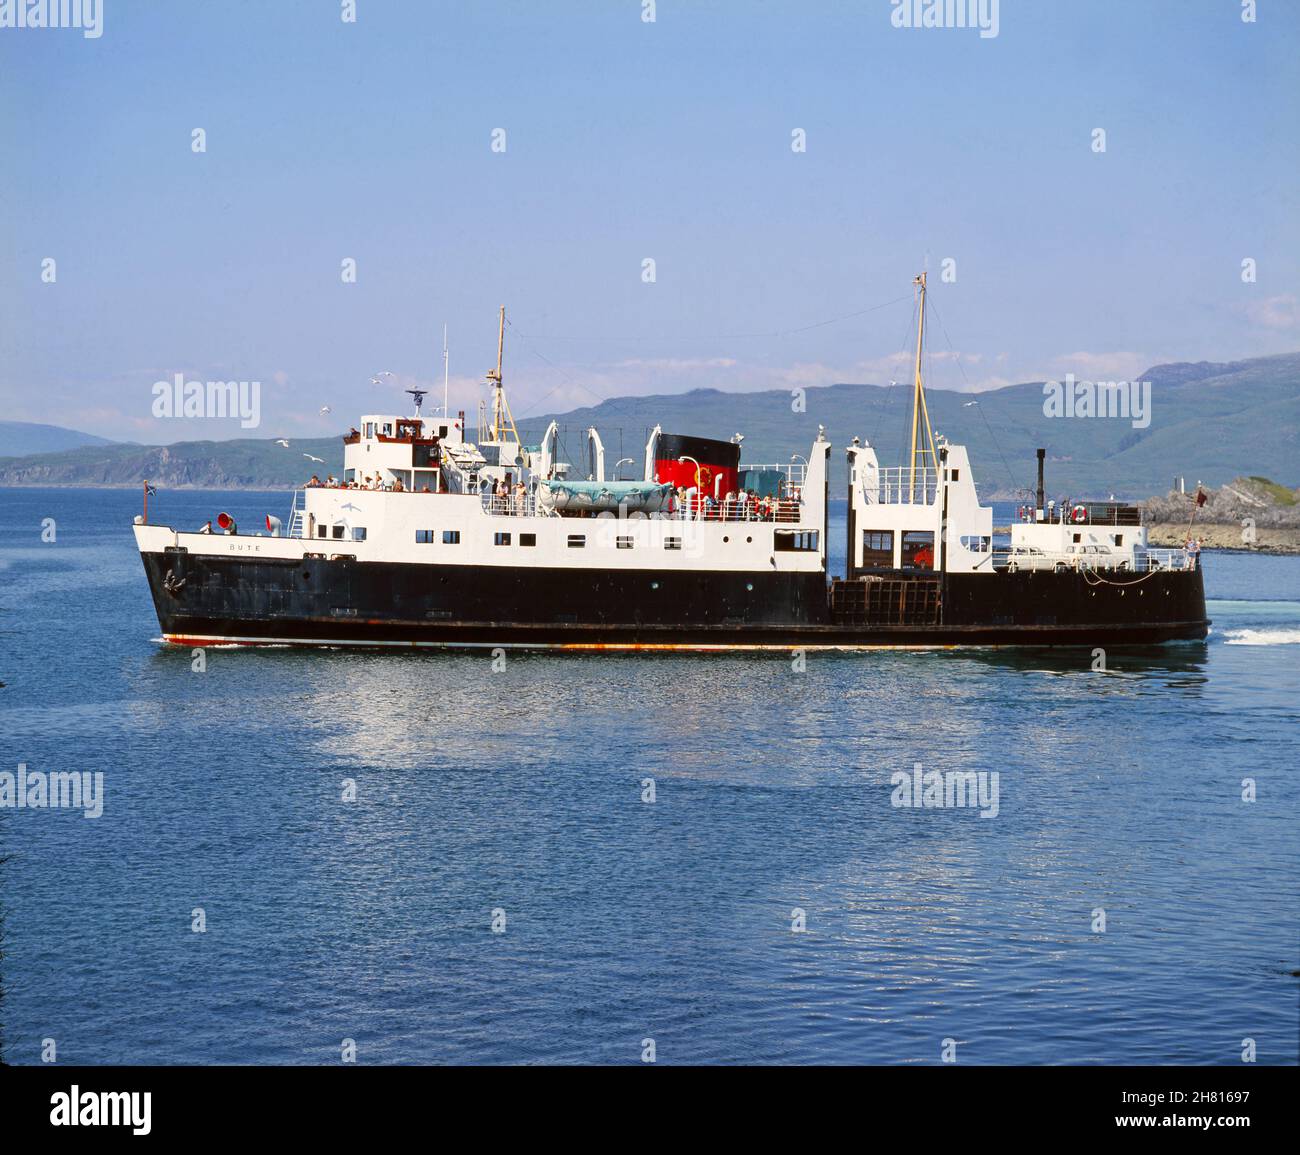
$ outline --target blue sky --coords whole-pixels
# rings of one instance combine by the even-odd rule
[[[640,0],[452,4],[357,0],[355,24],[342,22],[340,0],[254,2],[103,0],[103,36],[89,40],[74,30],[0,28],[0,409],[11,419],[47,421],[144,442],[245,435],[234,421],[166,422],[151,417],[152,384],[174,376],[262,381],[263,436],[330,434],[362,412],[402,407],[396,387],[367,383],[381,369],[402,383],[441,381],[441,325],[451,328],[452,406],[473,409],[495,355],[496,307],[510,309],[506,372],[517,416],[573,406],[620,394],[805,386],[906,376],[911,276],[928,267],[942,324],[933,328],[933,385],[973,389],[1064,374],[1126,378],[1159,361],[1239,358],[1300,349],[1300,4],[1260,0],[1256,23],[1242,23],[1240,0],[1001,0],[996,38],[966,28],[895,29],[889,0],[820,3],[662,0],[646,24]],[[342,259],[357,260],[357,283],[341,282]],[[1240,278],[1246,257],[1259,262],[1256,284]],[[939,283],[944,259],[956,261],[956,283]],[[57,281],[41,282],[44,258],[57,260]],[[192,129],[206,130],[207,152],[192,152]],[[1106,153],[1093,152],[1093,129],[1106,130]],[[791,150],[793,130],[806,131],[807,152]],[[495,128],[506,129],[505,153],[491,150]],[[655,283],[642,281],[643,259],[655,260]],[[807,329],[894,300],[887,308]]]

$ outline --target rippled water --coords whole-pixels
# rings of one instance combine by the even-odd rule
[[[635,1062],[649,1037],[660,1061],[934,1063],[948,1037],[964,1063],[1234,1063],[1251,1037],[1263,1063],[1296,1063],[1300,852],[1296,698],[1300,632],[1300,559],[1213,554],[1205,570],[1215,628],[1209,643],[1108,654],[1109,673],[1092,672],[1087,652],[876,653],[810,656],[802,674],[783,656],[512,655],[499,673],[488,655],[208,650],[206,673],[192,673],[190,653],[163,649],[129,528],[138,493],[0,489],[0,696],[7,769],[104,771],[105,812],[95,821],[67,811],[0,810],[7,934],[5,1032],[10,1062],[37,1062],[42,1038],[55,1038],[61,1062],[330,1062],[351,1037],[363,1062]],[[891,807],[891,773],[924,768],[999,773],[999,813]],[[162,493],[155,518],[196,525],[226,507],[245,525],[288,504],[283,496]],[[40,543],[43,517],[56,518],[58,542]],[[1241,802],[1243,778],[1256,780],[1258,801]],[[791,932],[794,909],[806,911],[806,933]],[[655,779],[656,802],[642,802],[644,778]],[[505,934],[490,931],[495,909],[505,910]],[[190,930],[198,906],[208,930]]]

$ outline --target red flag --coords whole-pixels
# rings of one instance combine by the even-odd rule
[[[1196,498],[1196,506],[1199,508],[1205,505],[1209,497],[1202,489],[1198,488]]]

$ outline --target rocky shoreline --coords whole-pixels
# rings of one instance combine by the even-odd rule
[[[1239,524],[1205,524],[1198,522],[1192,525],[1191,534],[1200,541],[1203,549],[1222,550],[1284,555],[1300,555],[1300,528],[1257,527],[1254,531],[1255,541],[1247,541],[1244,536],[1248,531]],[[1178,548],[1184,545],[1189,535],[1186,523],[1182,525],[1156,524],[1148,526],[1148,545],[1158,548]]]

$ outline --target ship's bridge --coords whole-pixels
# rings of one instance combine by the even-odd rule
[[[388,414],[363,415],[358,428],[354,426],[344,438],[344,484],[367,488],[399,488],[414,492],[440,492],[440,469],[444,453],[463,442],[464,416],[407,417]]]

